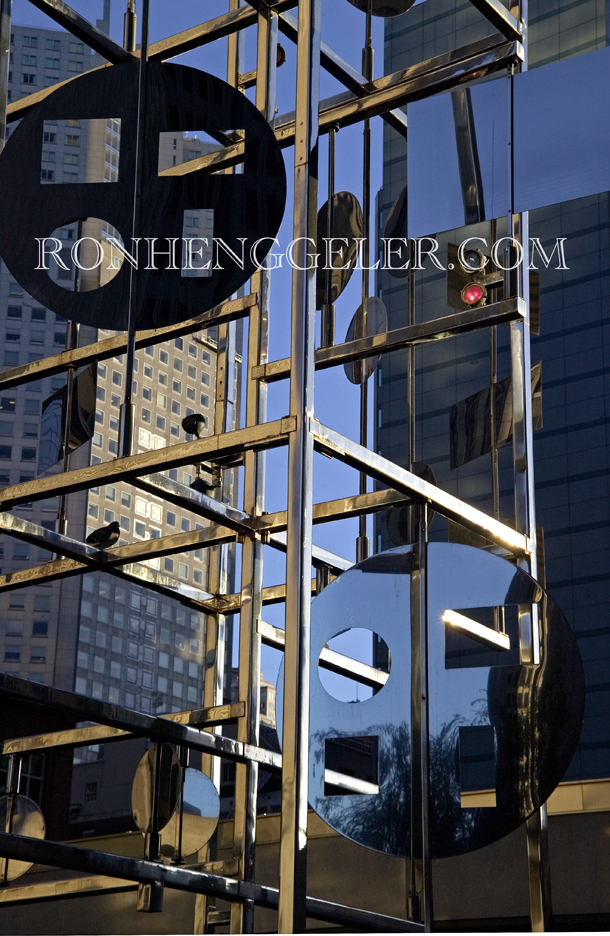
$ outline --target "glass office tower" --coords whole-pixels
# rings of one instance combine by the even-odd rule
[[[577,635],[585,669],[587,694],[585,722],[579,746],[565,779],[592,779],[610,776],[610,564],[607,424],[610,400],[610,370],[605,356],[608,339],[609,201],[607,193],[530,211],[530,235],[551,246],[557,237],[565,237],[567,271],[540,266],[540,336],[532,335],[532,363],[541,362],[543,425],[534,435],[537,524],[543,529],[547,588],[565,612]],[[452,470],[450,462],[450,407],[490,385],[490,335],[486,331],[418,348],[415,354],[415,460],[429,464],[443,488],[491,514],[492,510],[491,456],[486,454]],[[403,16],[385,21],[385,74],[473,42],[493,32],[493,27],[468,3],[461,0],[425,0]],[[564,3],[529,0],[529,69],[608,46],[607,4],[603,2]],[[376,449],[408,468],[408,355],[405,350],[385,358],[376,376]],[[405,140],[386,125],[384,132],[384,176],[379,201],[380,232],[392,205],[407,180]],[[416,322],[451,313],[446,300],[446,274],[430,265],[413,279]],[[408,324],[408,281],[380,271],[377,290],[388,308],[390,329]],[[499,516],[510,523],[514,517],[511,444],[498,450]],[[441,257],[448,243],[458,244],[469,236],[491,237],[490,223],[486,222],[456,231],[429,233],[438,237]],[[388,515],[377,519],[376,549],[389,548],[399,540],[400,525]],[[498,327],[497,377],[501,380],[510,375],[509,326]],[[438,516],[431,525],[431,538],[441,540],[457,536]],[[505,233],[506,219],[498,219],[498,237]]]

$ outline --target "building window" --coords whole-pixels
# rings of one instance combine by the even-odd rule
[[[168,351],[160,350],[159,353],[159,358],[160,362],[167,365],[169,362],[169,356],[167,352]]]
[[[112,383],[117,386],[122,387],[123,378],[121,373],[113,370],[112,375]]]
[[[136,521],[134,525],[134,531],[135,535],[141,538],[146,538],[146,531],[145,524],[140,521]]]
[[[181,412],[181,406],[179,402],[177,401],[172,401],[171,408],[171,410],[172,414],[177,415],[179,416]]]
[[[186,394],[188,399],[195,401],[196,397],[196,392],[194,387],[187,386],[187,394]]]
[[[102,434],[98,432],[94,432],[92,440],[92,444],[97,447],[101,447],[103,443]]]
[[[209,365],[211,362],[210,354],[206,351],[202,349],[202,359],[203,363],[205,363]]]
[[[200,398],[200,400],[201,406],[205,407],[209,407],[209,397],[207,394],[201,393]]]
[[[159,430],[164,431],[165,431],[166,425],[166,421],[165,417],[160,416],[156,416],[156,426]]]
[[[166,409],[167,405],[167,398],[165,395],[158,392],[157,395],[157,404],[160,408],[165,409]]]
[[[158,372],[158,382],[160,385],[167,386],[168,384],[168,375],[162,372]]]
[[[22,319],[22,310],[20,306],[9,305],[7,309],[7,318],[12,319]]]
[[[18,543],[14,545],[13,552],[13,558],[18,559],[28,559],[28,545],[24,543]]]
[[[112,523],[114,520],[114,511],[105,508],[104,513],[104,521],[107,525],[108,524]]]
[[[121,529],[127,532],[129,532],[130,528],[130,520],[129,518],[124,516],[125,515],[121,515],[120,520],[120,525]]]
[[[99,514],[99,509],[97,504],[90,503],[88,507],[88,514],[95,519],[97,519]]]
[[[97,782],[90,782],[85,785],[85,802],[92,802],[96,801],[97,797]]]
[[[101,387],[97,387],[96,392],[96,398],[102,402],[104,402],[106,397],[106,393],[105,389]]]
[[[97,372],[99,377],[103,379],[105,379],[107,375],[107,370],[106,365],[98,363],[97,368]]]
[[[38,47],[38,38],[34,36],[30,36],[24,35],[22,42],[23,47],[36,48]],[[13,44],[15,36],[11,35],[11,44]]]
[[[131,506],[131,495],[125,492],[121,492],[121,503],[123,507],[130,508]]]
[[[135,684],[137,683],[137,668],[130,666],[126,666],[126,680],[128,683]]]
[[[23,433],[24,437],[38,437],[38,424],[26,423],[24,425],[24,429]]]
[[[36,595],[34,599],[34,610],[39,611],[50,611],[51,607],[51,597],[46,595]]]
[[[184,578],[188,578],[189,572],[188,566],[185,563],[179,562],[179,576]]]
[[[204,385],[209,387],[210,385],[210,377],[208,373],[202,371],[201,376],[201,381]]]
[[[144,385],[142,389],[142,395],[144,399],[148,401],[152,401],[152,388]]]
[[[174,569],[174,561],[170,558],[165,556],[164,561],[164,569],[166,572],[173,573]]]
[[[37,452],[36,448],[24,447],[22,448],[21,461],[35,461],[37,457]]]
[[[181,359],[175,358],[174,357],[173,364],[174,369],[178,372],[182,372],[183,368],[183,364]]]
[[[193,579],[196,584],[202,584],[202,574],[201,570],[194,570],[193,575]]]
[[[46,647],[42,646],[32,646],[30,652],[30,662],[42,663],[46,662]]]
[[[197,376],[197,371],[196,367],[189,365],[187,368],[187,374],[190,380],[191,379],[196,380]]]
[[[183,338],[176,338],[174,342],[176,349],[182,351],[184,347],[184,343]]]
[[[32,636],[45,637],[48,635],[48,621],[34,621],[32,629]]]
[[[150,424],[151,422],[151,414],[150,410],[143,408],[142,407],[141,413],[141,417],[143,422]]]

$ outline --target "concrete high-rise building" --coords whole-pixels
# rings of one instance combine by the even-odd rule
[[[610,776],[610,546],[608,539],[610,495],[607,432],[610,386],[606,359],[609,197],[604,193],[529,212],[530,235],[548,244],[564,236],[568,271],[540,268],[540,336],[532,335],[532,363],[541,361],[543,425],[534,435],[534,469],[537,522],[544,532],[547,587],[568,617],[578,640],[585,670],[587,695],[585,720],[580,743],[565,780],[593,780]],[[431,466],[441,487],[489,513],[492,509],[490,455],[482,456],[452,471],[450,464],[450,407],[490,384],[490,337],[487,330],[418,348],[415,354],[415,458]],[[385,75],[492,34],[494,28],[465,0],[426,0],[403,16],[385,21]],[[608,46],[608,8],[606,3],[553,4],[529,0],[529,69]],[[398,352],[384,359],[376,376],[376,449],[408,467],[408,352]],[[405,141],[386,125],[384,132],[384,185],[379,197],[380,225],[407,180]],[[445,273],[431,266],[416,276],[414,286],[416,322],[448,314]],[[378,281],[379,293],[388,308],[390,329],[407,324],[408,282],[381,271]],[[509,524],[514,516],[511,445],[499,449],[499,513]],[[442,248],[472,236],[491,237],[487,222],[456,231],[434,232]],[[498,380],[511,374],[508,326],[498,327]],[[378,518],[376,530],[377,548],[394,546],[385,518]],[[438,516],[431,526],[431,539],[446,539],[454,534]],[[499,219],[498,237],[504,233]]]
[[[161,595],[102,572],[3,593],[0,597],[0,665],[3,671],[153,714],[192,709],[203,704],[205,616]],[[138,351],[132,391],[135,408],[134,451],[141,452],[186,440],[181,420],[192,412],[203,414],[208,434],[214,433],[216,393],[217,331],[202,331]],[[207,521],[121,482],[69,496],[66,535],[82,541],[93,530],[117,519],[121,528],[121,544],[205,527]],[[120,170],[121,121],[112,119],[45,121],[40,182],[45,185],[115,180]],[[9,101],[103,64],[104,60],[64,31],[13,26]],[[0,397],[0,487],[32,479],[38,475],[41,411],[44,401],[66,383],[63,375],[24,384]],[[4,343],[2,362],[4,369],[62,352],[67,340],[65,321],[30,297],[0,261],[0,335]],[[119,408],[126,388],[124,355],[97,364],[94,437],[70,456],[70,469],[113,459],[118,453]],[[208,551],[201,549],[149,561],[148,565],[178,582],[205,592],[208,580]],[[90,218],[53,231],[62,244],[60,255],[68,270],[50,261],[50,276],[66,289],[75,289],[70,249],[84,233],[102,239],[104,233],[117,233],[102,220]],[[161,134],[158,169],[162,170],[208,152],[215,147],[193,135]],[[5,536],[0,537],[1,573],[6,574],[51,559],[51,554]],[[98,747],[76,752],[75,766],[98,771],[96,777],[80,784],[78,770],[75,775],[76,798],[94,806],[96,797],[85,792],[86,783],[98,783],[105,750]],[[17,514],[49,529],[55,529],[59,504],[54,498],[18,508]],[[114,274],[105,261],[99,270],[80,274],[79,289],[96,289]],[[77,344],[84,345],[113,336],[114,332],[81,326]],[[239,353],[229,390],[235,423],[239,413]],[[24,765],[23,776],[45,783],[41,757]],[[195,467],[169,471],[170,478],[188,486],[195,478]],[[108,30],[110,5],[106,0],[98,27]],[[103,816],[112,816],[117,803],[106,798]],[[196,211],[185,223],[206,223]],[[230,632],[226,644],[228,667],[231,659]],[[232,497],[225,472],[224,494]],[[47,472],[62,470],[60,462]]]

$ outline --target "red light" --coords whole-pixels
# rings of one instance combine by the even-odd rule
[[[461,295],[464,302],[469,305],[475,305],[486,296],[486,291],[484,287],[478,283],[473,283],[463,288]]]

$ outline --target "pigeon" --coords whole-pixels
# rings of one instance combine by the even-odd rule
[[[202,414],[191,414],[182,419],[182,427],[185,433],[193,435],[198,439],[204,438],[204,431],[207,425],[207,418]]]
[[[86,539],[86,543],[100,549],[106,549],[116,544],[120,536],[120,526],[118,521],[114,521],[108,525],[93,531]]]

